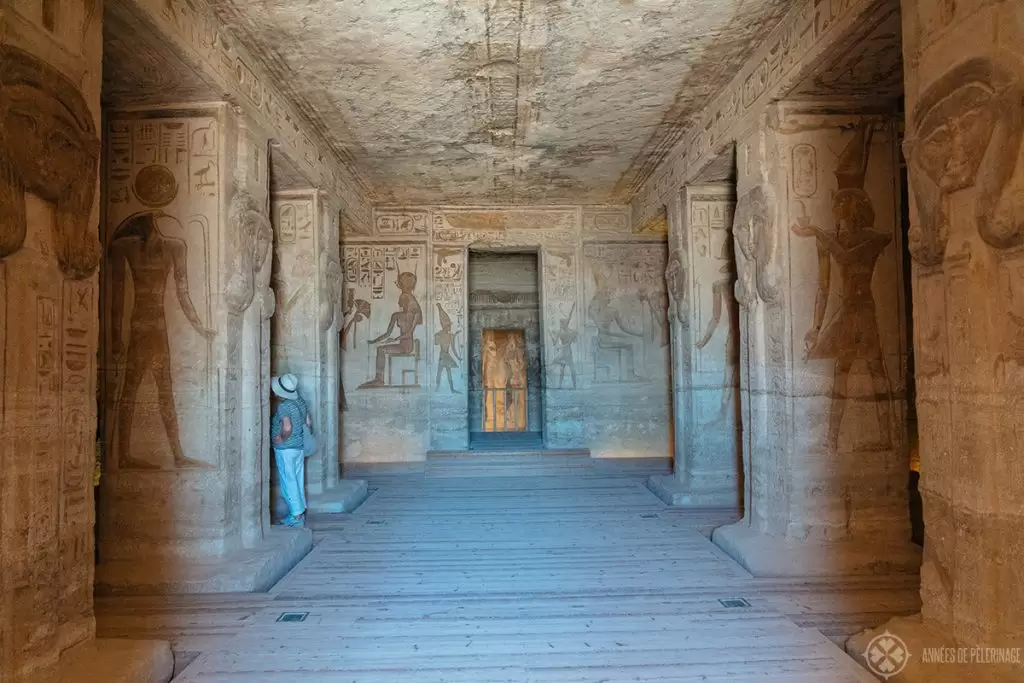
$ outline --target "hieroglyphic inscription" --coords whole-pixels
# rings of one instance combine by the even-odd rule
[[[111,348],[109,382],[103,393],[115,419],[107,420],[107,442],[112,444],[119,469],[150,469],[162,467],[147,456],[156,444],[151,441],[155,424],[135,430],[136,403],[146,380],[152,380],[163,434],[175,468],[208,467],[207,462],[185,455],[173,387],[184,383],[200,390],[208,388],[214,331],[210,325],[212,320],[210,242],[217,226],[210,223],[210,216],[217,220],[220,188],[217,167],[217,121],[215,117],[161,118],[159,111],[128,117],[118,114],[110,118],[108,128],[117,133],[108,138],[111,160],[107,176],[127,190],[110,195],[107,214],[111,224],[108,236]],[[176,342],[204,359],[198,372],[175,370],[172,364]],[[165,292],[172,277],[178,306],[191,329],[187,336],[173,324],[178,314],[165,308]],[[196,300],[202,305],[202,315],[197,311]],[[143,416],[153,419],[148,409]]]
[[[64,285],[61,327],[61,386],[60,419],[64,455],[61,469],[60,528],[60,571],[63,577],[77,577],[63,584],[62,614],[68,619],[87,613],[91,598],[88,567],[91,560],[91,521],[94,426],[87,410],[94,398],[91,387],[94,375],[94,344],[90,330],[94,323],[93,286],[86,282],[66,281]]]
[[[354,347],[345,360],[346,373],[372,376],[359,385],[358,389],[376,389],[394,387],[420,387],[420,369],[425,360],[421,330],[425,321],[422,302],[428,276],[424,246],[419,244],[347,245],[344,250],[345,296],[345,308],[362,319],[368,319],[368,334],[380,330],[374,338],[366,340],[366,356]]]
[[[388,211],[375,211],[374,225],[377,234],[384,235],[403,235],[426,234],[428,225],[428,211]]]

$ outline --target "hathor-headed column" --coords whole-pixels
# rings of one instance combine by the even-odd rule
[[[897,187],[898,155],[895,118],[870,114],[836,114],[837,108],[787,103],[771,107],[756,131],[738,147],[738,199],[732,228],[739,273],[735,291],[740,308],[742,449],[745,467],[745,518],[739,523],[716,530],[713,540],[756,575],[802,575],[915,570],[921,558],[910,540],[906,495],[908,464],[904,376],[906,356]]]
[[[968,680],[987,683],[1020,680],[1024,625],[1024,536],[1019,532],[1024,518],[1024,478],[1020,472],[1024,439],[1024,207],[1024,8],[1017,1],[991,2],[980,6],[911,0],[902,4],[907,115],[906,151],[912,212],[909,245],[913,260],[914,332],[922,491],[927,536],[921,573],[922,613],[915,617],[895,620],[849,641],[849,652],[863,658],[887,633],[899,638],[911,656],[899,680],[939,683]],[[929,659],[939,647],[954,648],[958,661]]]
[[[670,257],[665,276],[671,300],[673,403],[675,426],[675,474],[652,476],[647,485],[667,504],[681,506],[737,506],[740,501],[739,481],[738,382],[738,309],[733,291],[736,263],[732,255],[732,219],[735,191],[733,185],[688,185],[681,192],[669,216]]]

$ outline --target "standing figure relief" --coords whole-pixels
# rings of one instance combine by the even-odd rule
[[[191,299],[187,271],[187,245],[183,240],[165,235],[160,228],[160,221],[178,223],[177,219],[156,208],[130,215],[115,229],[109,247],[111,276],[113,332],[112,340],[115,363],[121,374],[120,387],[116,400],[116,423],[119,467],[155,469],[158,465],[132,456],[130,446],[137,395],[145,374],[149,372],[155,381],[160,412],[176,467],[211,467],[207,463],[185,456],[181,445],[178,417],[174,403],[173,378],[164,298],[168,277],[173,276],[178,303],[197,334],[211,340],[217,333],[202,322]],[[150,171],[150,177],[136,183],[136,192],[147,205],[168,204],[176,194],[176,183],[170,171],[161,167],[150,167],[164,172]],[[122,329],[125,301],[125,268],[131,275],[133,297],[127,341]]]
[[[799,216],[791,228],[796,236],[815,238],[818,258],[818,282],[812,324],[804,338],[806,359],[836,359],[828,431],[828,444],[833,449],[837,448],[846,402],[847,385],[853,364],[858,360],[865,361],[871,379],[878,412],[879,441],[871,446],[881,449],[891,448],[891,389],[884,363],[871,283],[878,259],[893,239],[891,232],[881,232],[874,229],[875,211],[870,198],[863,188],[873,128],[871,121],[863,121],[840,157],[836,172],[839,189],[832,196],[833,230],[827,230],[813,224],[807,215]],[[827,324],[824,318],[832,296],[831,283],[833,260],[843,290]]]

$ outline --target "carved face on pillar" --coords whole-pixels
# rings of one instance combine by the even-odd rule
[[[329,251],[323,250],[320,254],[321,285],[322,289],[320,299],[321,303],[320,318],[321,329],[325,331],[338,320],[342,317],[339,313],[341,306],[342,271],[339,263],[330,257]]]
[[[1020,151],[1022,128],[1022,90],[1014,70],[986,58],[975,58],[956,66],[924,92],[913,114],[911,135],[907,141],[907,155],[911,162],[911,182],[917,204],[920,225],[915,225],[910,232],[910,248],[916,259],[926,265],[934,265],[942,261],[949,236],[949,220],[946,203],[948,194],[978,186],[975,213],[979,231],[986,242],[996,247],[1008,247],[1018,244],[1023,221],[1014,217],[1013,203],[1024,203],[1011,186]]]
[[[63,76],[41,61],[13,47],[0,47],[0,259],[22,247],[26,234],[25,191],[30,192],[56,205],[55,242],[59,265],[66,276],[76,279],[87,277],[95,270],[101,253],[97,237],[89,223],[95,196],[99,143],[88,107],[78,90]]]
[[[686,280],[685,271],[678,252],[674,250],[670,255],[666,268],[665,275],[666,284],[672,304],[670,310],[678,322],[685,326],[689,321],[688,299],[686,293]]]
[[[775,203],[773,194],[767,186],[757,185],[738,199],[734,216],[733,233],[738,252],[739,276],[736,285],[736,297],[739,303],[748,308],[759,297],[762,301],[771,302],[777,297],[778,278],[774,270],[775,244],[774,226],[775,222]]]
[[[231,279],[225,291],[225,298],[231,309],[238,313],[244,312],[252,302],[256,292],[256,275],[263,272],[273,239],[272,225],[254,198],[246,192],[236,191],[230,211],[231,226],[235,233],[236,241],[231,272]],[[265,283],[261,282],[260,287],[266,287]]]

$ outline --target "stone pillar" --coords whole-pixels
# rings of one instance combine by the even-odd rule
[[[887,115],[836,114],[841,108],[787,103],[770,107],[755,133],[738,143],[738,197],[733,230],[739,274],[735,293],[741,307],[741,413],[746,490],[744,520],[716,530],[713,540],[755,575],[802,575],[915,570],[921,560],[910,540],[906,493],[908,467],[903,370],[906,361],[898,197],[898,156],[895,119]]]
[[[905,641],[912,658],[900,681],[1020,681],[1021,666],[969,663],[960,666],[928,664],[921,657],[923,647],[1024,647],[1024,478],[1020,457],[1024,444],[1024,194],[1024,125],[1021,112],[1024,99],[1024,9],[1019,2],[961,3],[910,0],[903,5],[908,157],[911,206],[910,246],[913,262],[916,381],[926,538],[922,577],[922,615],[893,621],[875,632],[853,639],[847,649],[861,657],[873,636],[888,631]]]
[[[273,318],[271,364],[273,376],[292,372],[299,380],[299,391],[309,406],[320,449],[306,460],[306,484],[308,509],[313,512],[349,512],[365,498],[366,482],[350,482],[339,488],[339,380],[339,332],[342,321],[342,273],[339,261],[339,206],[319,189],[275,193],[273,210],[275,229],[274,286],[277,296],[276,312]],[[276,488],[276,468],[272,477],[275,484],[273,510],[281,517],[287,515],[284,502]]]
[[[269,384],[264,356],[266,321],[273,309],[268,293],[270,229],[268,219],[267,138],[225,104],[109,112],[107,119],[106,276],[104,280],[103,429],[106,475],[101,489],[99,590],[107,591],[162,591],[191,592],[259,590],[270,585],[309,549],[309,532],[266,529],[269,459],[266,390]]]
[[[0,4],[0,251],[0,521],[0,680],[17,683],[63,676],[85,650],[97,651],[93,610],[94,546],[94,482],[96,411],[96,355],[98,343],[97,270],[102,252],[97,238],[102,27],[102,9],[78,2],[21,3],[2,0]],[[155,680],[169,680],[172,664],[167,643],[147,642],[123,648],[127,667],[147,659]],[[116,674],[121,670],[100,651],[100,661]]]
[[[674,455],[675,471],[671,476],[657,475],[650,478],[649,487],[667,504],[681,506],[737,506],[741,503],[739,487],[738,362],[738,309],[733,292],[735,265],[732,253],[732,217],[735,200],[733,185],[718,184],[686,186],[669,211],[669,240],[671,252],[665,275],[672,301],[670,312],[672,336],[673,409],[675,429]]]

